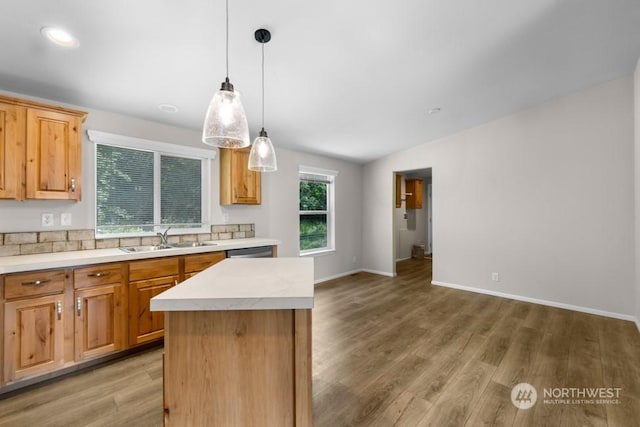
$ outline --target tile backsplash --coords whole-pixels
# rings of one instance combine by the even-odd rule
[[[106,238],[96,239],[94,229],[80,230],[33,232],[0,233],[0,256],[8,256],[60,252],[109,248],[115,248],[127,246],[160,244],[160,237],[154,236],[118,238]],[[170,235],[168,239],[170,243],[190,242],[198,241],[235,239],[255,237],[255,224],[226,224],[224,225],[212,225],[210,233]]]

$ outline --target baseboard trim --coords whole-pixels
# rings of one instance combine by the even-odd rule
[[[407,260],[411,259],[411,257],[407,257],[405,258],[398,258],[394,261],[398,262]]]
[[[357,270],[352,270],[347,272],[341,273],[334,275],[321,278],[314,280],[314,284],[317,284],[336,279],[358,273],[363,271],[360,269],[355,269]]]
[[[640,333],[640,318],[636,318],[636,321],[635,322],[638,330]]]
[[[494,296],[515,300],[565,309],[613,318],[635,322],[640,331],[640,321],[634,316],[611,312],[585,307],[578,306],[562,303],[534,298],[511,294],[484,289],[460,285],[437,281],[432,281],[431,284],[433,285],[461,290],[466,291]]]
[[[368,269],[361,269],[362,272],[366,272],[368,273],[380,275],[388,277],[395,277],[396,275],[396,273],[386,272],[376,270]]]

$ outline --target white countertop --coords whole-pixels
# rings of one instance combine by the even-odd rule
[[[0,274],[31,271],[43,269],[71,267],[73,266],[137,260],[169,256],[211,252],[253,247],[279,245],[281,241],[265,238],[245,238],[243,239],[219,240],[206,242],[215,245],[207,246],[180,248],[173,248],[154,251],[135,253],[127,253],[117,248],[50,253],[30,255],[23,255],[0,257]]]
[[[313,309],[314,281],[314,269],[313,258],[243,258],[241,259],[226,259],[151,299],[150,307],[152,311],[203,311],[293,309]]]

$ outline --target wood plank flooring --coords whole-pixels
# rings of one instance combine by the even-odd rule
[[[317,287],[313,323],[314,426],[594,426],[629,427],[640,426],[640,334],[633,323],[430,285],[431,265],[429,260],[408,260],[398,264],[398,278],[389,278],[363,273],[325,283]],[[161,349],[156,349],[0,400],[0,426],[159,426],[162,422],[162,394]],[[544,387],[621,387],[620,404],[544,404],[542,395]],[[538,389],[538,401],[531,409],[519,410],[510,401],[511,388],[519,382],[529,382]]]

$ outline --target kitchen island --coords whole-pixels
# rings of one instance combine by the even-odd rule
[[[246,259],[227,259],[151,299],[151,311],[165,311],[164,400],[164,425],[251,426],[312,426],[311,361],[311,310],[313,306],[313,258],[250,258]]]

